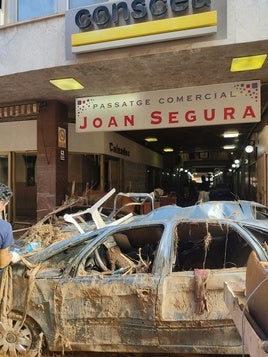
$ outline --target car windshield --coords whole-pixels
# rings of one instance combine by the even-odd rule
[[[38,273],[38,277],[53,276],[60,276],[65,269],[86,246],[88,243],[88,241],[84,241],[74,245],[66,245],[65,249],[63,249],[57,253],[43,260],[42,264],[40,265],[40,269]]]

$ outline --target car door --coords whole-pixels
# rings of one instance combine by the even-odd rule
[[[57,299],[57,316],[58,326],[63,343],[75,350],[76,348],[93,351],[127,351],[131,352],[150,351],[158,346],[158,338],[156,328],[155,313],[157,290],[160,276],[151,272],[135,273],[112,274],[105,272],[100,272],[93,269],[86,273],[83,267],[85,260],[91,259],[96,252],[95,246],[76,262],[77,266],[75,277],[68,276],[61,279],[54,294]],[[96,246],[100,248],[111,233],[109,235],[101,237]]]
[[[215,221],[210,223],[208,219],[202,223],[197,220],[190,222],[184,222],[180,222],[174,229],[170,242],[172,247],[170,259],[173,263],[168,274],[163,275],[160,283],[157,303],[159,340],[161,345],[171,352],[192,353],[231,354],[241,353],[241,339],[235,328],[223,299],[224,281],[232,282],[237,289],[245,289],[245,276],[247,260],[251,251],[255,250],[264,258],[261,247],[257,243],[244,229],[237,224]],[[207,252],[205,248],[207,243]]]

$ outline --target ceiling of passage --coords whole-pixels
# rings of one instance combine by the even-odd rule
[[[268,41],[206,48],[188,49],[185,41],[185,49],[178,51],[175,40],[170,42],[139,46],[79,55],[81,63],[72,65],[29,72],[0,77],[1,91],[0,106],[11,104],[36,101],[43,102],[50,100],[57,100],[67,105],[69,109],[69,120],[75,122],[75,98],[82,97],[140,92],[172,88],[179,88],[251,80],[260,80],[262,85],[262,97],[261,101],[262,111],[266,110],[268,98],[268,61],[266,61],[262,69],[245,72],[230,73],[230,65],[233,57],[241,57],[256,54],[267,53]],[[195,157],[193,153],[210,152],[209,159],[196,162],[196,168],[211,170],[214,168],[231,165],[227,160],[212,160],[212,153],[221,151],[223,144],[231,142],[223,139],[222,134],[225,130],[235,129],[241,132],[235,144],[238,155],[243,149],[251,133],[259,127],[254,124],[241,124],[243,125],[214,126],[168,129],[162,129],[122,132],[121,134],[135,141],[160,153],[164,147],[169,146],[174,148],[174,156],[186,151],[194,161]],[[51,85],[49,79],[73,77],[84,85],[84,89],[77,91],[62,91]],[[158,143],[147,144],[144,139],[149,135],[158,137]],[[230,160],[235,156],[236,152],[230,156]],[[184,43],[182,39],[180,46]]]

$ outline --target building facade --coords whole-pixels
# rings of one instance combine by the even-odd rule
[[[235,57],[267,54],[268,34],[267,1],[241,0],[146,1],[136,2],[127,1],[117,9],[118,2],[81,1],[41,0],[33,2],[24,0],[2,0],[0,14],[0,69],[1,96],[0,101],[0,180],[10,185],[15,193],[11,215],[16,220],[40,218],[62,203],[75,185],[76,194],[80,195],[88,188],[106,191],[113,187],[120,191],[149,192],[163,183],[161,176],[166,163],[164,156],[121,135],[115,123],[112,130],[96,130],[81,132],[77,129],[76,99],[115,95],[122,99],[129,93],[155,92],[164,90],[256,80],[260,82],[260,110],[248,133],[248,141],[254,142],[254,151],[250,154],[240,152],[239,163],[229,174],[239,197],[256,200],[267,205],[267,101],[268,65],[266,60],[262,70],[232,73],[224,66]],[[74,77],[85,86],[81,91],[62,91],[52,85],[51,80]],[[210,69],[202,73],[202,59]],[[213,126],[208,126],[208,130],[213,134]]]

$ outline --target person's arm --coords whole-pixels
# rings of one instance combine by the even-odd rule
[[[0,249],[0,267],[1,269],[5,267],[11,263],[13,263],[13,264],[18,262],[21,260],[21,256],[17,252],[9,251],[9,247],[2,249]]]
[[[0,249],[0,267],[1,269],[5,267],[9,264],[11,263],[12,259],[13,256],[9,250],[9,247],[2,249]]]

